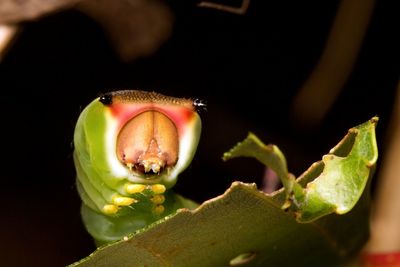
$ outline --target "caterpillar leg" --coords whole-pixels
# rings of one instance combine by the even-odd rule
[[[83,202],[81,209],[82,219],[87,230],[94,238],[98,246],[114,241],[120,240],[132,233],[147,226],[163,217],[171,214],[182,208],[195,209],[198,205],[196,203],[170,191],[169,191],[162,195],[153,195],[153,201],[141,201],[129,208],[121,208],[121,211],[114,216],[110,216],[95,210]],[[155,204],[160,202],[163,204]]]

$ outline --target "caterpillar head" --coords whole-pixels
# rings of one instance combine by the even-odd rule
[[[190,163],[195,153],[201,132],[201,120],[196,110],[205,105],[197,100],[165,96],[159,93],[134,90],[126,90],[107,93],[94,100],[84,109],[79,118],[75,131],[74,139],[75,149],[74,156],[78,177],[78,184],[81,188],[81,197],[87,206],[99,209],[106,213],[114,213],[113,205],[117,202],[119,206],[129,205],[133,203],[131,195],[137,192],[138,185],[157,188],[161,185],[168,189],[175,184],[178,176]]]

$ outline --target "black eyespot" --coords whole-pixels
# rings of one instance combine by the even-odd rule
[[[207,109],[207,105],[205,101],[199,99],[195,99],[193,102],[193,105],[197,112],[199,112],[206,111]]]
[[[104,94],[100,96],[99,100],[102,104],[107,105],[111,105],[112,103],[112,95],[110,94]]]

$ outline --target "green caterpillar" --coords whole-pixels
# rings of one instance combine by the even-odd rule
[[[146,226],[175,211],[179,208],[193,208],[197,204],[176,194],[170,190],[176,183],[178,175],[188,167],[195,153],[199,141],[201,130],[201,121],[196,109],[205,106],[201,101],[167,96],[158,93],[133,90],[124,90],[107,93],[92,101],[81,113],[76,125],[74,136],[74,160],[77,176],[77,188],[82,201],[81,215],[86,228],[93,237],[98,245],[121,239],[128,234]]]

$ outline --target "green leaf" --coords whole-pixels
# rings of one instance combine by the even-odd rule
[[[291,198],[292,206],[287,212],[281,208],[287,199],[287,193],[282,189],[269,195],[259,191],[254,184],[234,183],[223,195],[207,201],[195,210],[181,209],[174,214],[162,219],[151,225],[134,233],[120,241],[102,247],[86,258],[70,266],[178,266],[310,266],[337,266],[355,255],[367,240],[369,229],[369,178],[377,157],[377,152],[374,131],[377,119],[373,119],[355,128],[333,149],[324,161],[313,164],[294,184],[303,190],[303,199]],[[335,191],[331,187],[337,185],[327,179],[340,179],[339,196],[325,197],[325,193]],[[346,205],[347,213],[343,215],[335,214],[342,205]],[[269,166],[276,169],[285,166],[279,158],[275,166]],[[259,155],[269,161],[276,156],[272,155],[267,156]],[[340,161],[330,160],[332,155]],[[325,211],[328,205],[330,213]],[[321,216],[320,208],[324,211]]]
[[[288,202],[291,193],[293,192],[296,196],[301,197],[303,196],[302,188],[295,181],[295,177],[287,171],[287,165],[285,157],[281,151],[277,146],[272,144],[266,145],[260,140],[252,133],[250,133],[244,141],[240,142],[228,152],[224,153],[223,158],[224,161],[235,158],[240,157],[252,157],[258,160],[265,165],[272,169],[278,176],[280,178],[285,190],[286,194],[286,200],[282,207],[285,209],[290,206],[290,202]]]
[[[375,128],[378,118],[375,117],[367,122],[349,130],[348,134],[344,138],[338,145],[331,150],[329,154],[324,156],[319,168],[320,172],[313,176],[313,181],[310,181],[304,189],[295,180],[293,176],[288,173],[284,156],[277,146],[263,144],[254,134],[250,133],[244,141],[239,143],[232,149],[224,155],[223,159],[225,160],[237,157],[254,157],[262,163],[269,167],[277,173],[286,191],[286,201],[283,207],[284,209],[291,205],[287,202],[293,193],[292,201],[296,206],[291,208],[296,214],[299,222],[305,222],[314,220],[322,216],[335,212],[339,214],[343,214],[351,210],[359,199],[367,183],[369,175],[371,174],[376,163],[378,154],[375,137]]]
[[[378,156],[375,133],[375,129],[378,118],[375,117],[367,122],[349,130],[348,134],[344,138],[338,145],[331,150],[329,154],[324,156],[321,163],[324,167],[319,176],[312,181],[308,183],[304,191],[304,195],[302,199],[296,199],[298,220],[301,222],[311,221],[330,213],[344,214],[350,211],[355,205],[366,188],[369,178],[373,174]]]

